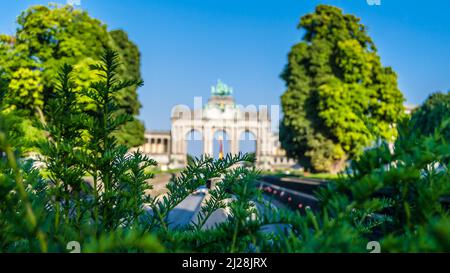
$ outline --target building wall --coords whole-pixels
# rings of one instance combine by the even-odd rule
[[[165,169],[170,168],[179,168],[184,167],[187,163],[187,138],[192,131],[196,131],[201,134],[203,143],[203,153],[212,156],[214,150],[213,146],[215,133],[221,131],[226,132],[230,142],[230,152],[235,155],[240,151],[239,146],[241,138],[246,132],[250,132],[255,137],[256,145],[257,166],[262,169],[269,170],[274,170],[280,168],[286,169],[295,166],[295,161],[287,159],[279,144],[278,135],[272,133],[270,117],[266,108],[257,109],[250,107],[246,108],[238,107],[231,96],[215,96],[213,95],[203,109],[190,109],[184,106],[177,106],[173,109],[171,119],[171,132],[161,132],[155,131],[146,133],[146,143],[140,149],[160,163],[160,167]]]

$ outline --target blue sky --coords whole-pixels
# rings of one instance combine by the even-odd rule
[[[410,104],[421,104],[431,92],[450,90],[450,21],[448,17],[450,10],[450,1],[438,0],[419,1],[415,0],[381,0],[381,6],[369,6],[365,0],[332,0],[326,1],[304,0],[130,0],[81,0],[81,7],[108,25],[109,29],[123,28],[139,47],[142,54],[142,71],[145,84],[138,92],[143,106],[140,117],[145,123],[147,129],[170,129],[170,111],[175,104],[193,105],[193,96],[201,96],[206,100],[209,96],[210,88],[219,78],[234,88],[236,101],[240,104],[272,105],[279,104],[279,98],[284,90],[284,83],[278,78],[286,62],[286,57],[292,45],[301,40],[301,32],[296,29],[300,16],[313,11],[315,6],[320,3],[335,5],[361,18],[378,48],[383,64],[392,66],[399,76],[399,86]],[[32,5],[49,3],[48,1],[28,0],[0,0],[0,33],[13,34],[16,27],[15,20],[21,11]],[[62,3],[67,1],[52,1]]]

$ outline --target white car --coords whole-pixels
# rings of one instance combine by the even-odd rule
[[[193,192],[194,195],[203,194],[205,194],[205,196],[208,192],[208,188],[205,186],[199,186],[201,187],[197,188],[197,190]]]

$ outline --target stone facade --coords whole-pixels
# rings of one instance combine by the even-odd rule
[[[146,133],[146,143],[139,149],[156,160],[162,169],[177,168],[183,167],[187,164],[188,138],[195,131],[201,138],[203,145],[203,154],[213,155],[213,143],[217,132],[224,132],[225,140],[229,143],[228,152],[235,154],[240,152],[239,144],[245,135],[251,135],[256,142],[257,167],[266,170],[289,169],[295,166],[295,161],[288,159],[280,146],[278,135],[272,132],[270,116],[267,107],[257,108],[237,106],[231,94],[232,90],[219,81],[218,85],[212,88],[212,96],[204,107],[197,109],[191,109],[185,106],[178,105],[173,109],[171,117],[171,132],[151,131]]]

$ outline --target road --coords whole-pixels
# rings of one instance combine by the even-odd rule
[[[307,194],[314,195],[314,193],[319,187],[326,186],[329,182],[325,180],[312,179],[308,178],[292,177],[286,177],[268,176],[264,176],[260,179],[263,181],[274,185],[292,190],[297,192],[301,192]]]
[[[329,182],[317,180],[298,178],[282,178],[271,176],[262,177],[261,181],[258,181],[260,190],[261,188],[266,195],[273,199],[294,210],[298,210],[303,213],[308,207],[314,210],[318,209],[319,205],[319,201],[315,196],[315,191],[324,186]]]
[[[190,195],[180,203],[171,211],[170,211],[168,215],[167,220],[169,224],[169,228],[175,229],[189,225],[196,217],[199,211],[200,211],[201,205],[205,197],[205,193],[201,193],[197,194],[192,194]]]
[[[263,198],[264,204],[254,201],[259,213],[270,213],[277,209],[291,209],[303,211],[306,207],[310,207],[316,209],[319,201],[311,193],[326,182],[306,179],[307,180],[293,178],[281,179],[275,179],[272,177],[263,181],[258,181],[258,186],[264,191]],[[209,197],[207,192],[190,195],[179,204],[168,214],[167,219],[169,223],[169,227],[173,229],[177,229],[191,224],[196,223],[197,217],[202,205]],[[170,181],[171,174],[160,174],[150,181],[154,188],[149,193],[153,196],[162,196],[167,193],[166,184]],[[229,208],[225,209],[220,209],[214,212],[207,220],[202,229],[209,229],[227,220],[230,215]],[[232,202],[231,198],[225,202]],[[304,190],[309,193],[297,191]],[[271,209],[266,209],[268,205]]]

